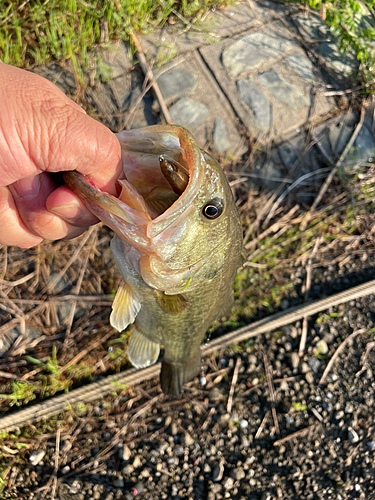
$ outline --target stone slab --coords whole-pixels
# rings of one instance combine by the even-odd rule
[[[251,134],[257,137],[266,137],[272,131],[279,141],[304,124],[311,116],[314,101],[314,116],[319,117],[328,113],[335,106],[334,101],[315,91],[324,81],[303,50],[297,43],[291,32],[283,27],[279,22],[275,22],[260,32],[242,35],[235,39],[228,39],[209,47],[203,47],[200,51],[207,65],[215,76],[238,115]]]
[[[119,77],[124,75],[131,69],[133,65],[132,60],[130,49],[128,44],[122,41],[118,41],[118,42],[110,44],[104,49],[98,50],[98,56],[102,59],[103,63],[107,66],[110,71],[108,78],[110,79]]]

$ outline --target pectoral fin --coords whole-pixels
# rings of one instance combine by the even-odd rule
[[[188,302],[184,295],[180,294],[172,295],[167,295],[163,292],[156,291],[159,305],[163,308],[165,312],[172,314],[177,314],[181,312],[187,308]]]
[[[124,330],[129,324],[133,323],[141,307],[141,305],[130,286],[126,284],[119,287],[112,305],[112,311],[110,317],[110,325],[120,332]]]
[[[143,368],[153,364],[157,361],[160,352],[160,348],[159,343],[155,343],[150,340],[137,329],[135,329],[131,335],[128,346],[128,356],[131,362],[135,368]]]

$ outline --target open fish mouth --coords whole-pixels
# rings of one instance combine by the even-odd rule
[[[169,294],[178,293],[191,285],[191,278],[197,267],[205,266],[203,262],[194,262],[194,256],[188,266],[175,262],[174,257],[178,244],[189,232],[196,208],[195,201],[201,184],[204,179],[204,173],[201,167],[204,160],[203,154],[188,131],[178,126],[155,126],[122,132],[117,135],[122,148],[123,174],[118,181],[120,194],[117,198],[98,189],[91,179],[73,171],[64,173],[64,181],[82,200],[91,212],[113,230],[124,243],[124,252],[129,244],[138,251],[137,260],[133,258],[132,265],[150,286]]]

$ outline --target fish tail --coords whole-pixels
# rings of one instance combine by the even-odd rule
[[[160,379],[161,387],[164,393],[172,397],[178,397],[181,393],[184,385],[191,380],[198,374],[200,367],[200,355],[191,361],[182,363],[172,363],[167,361],[163,361],[162,364]]]

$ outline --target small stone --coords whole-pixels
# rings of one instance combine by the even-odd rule
[[[243,468],[239,467],[237,468],[232,470],[230,475],[231,475],[232,478],[237,481],[242,479],[245,477],[245,473]]]
[[[323,356],[327,354],[329,350],[328,346],[325,340],[323,339],[322,339],[317,342],[314,350],[314,354],[317,355],[323,355]]]
[[[309,357],[307,361],[309,366],[314,373],[317,373],[320,367],[321,363],[317,358],[313,357]]]
[[[163,97],[167,100],[172,98],[181,97],[186,94],[192,94],[196,88],[197,82],[197,77],[190,71],[185,68],[174,68],[162,74],[158,78],[158,84]]]
[[[178,427],[176,423],[176,422],[173,421],[171,425],[171,435],[173,436],[177,436],[178,432]]]
[[[131,493],[135,496],[143,492],[144,488],[144,486],[142,482],[138,481],[134,487],[132,488],[131,489]]]
[[[205,104],[196,101],[187,97],[184,97],[179,100],[170,107],[169,112],[172,120],[174,124],[179,125],[186,127],[193,127],[197,126],[204,121],[209,114],[209,108]]]
[[[284,310],[288,309],[289,305],[289,300],[287,299],[283,299],[281,303],[281,308]]]
[[[310,100],[307,96],[303,95],[299,89],[293,85],[283,80],[276,71],[270,70],[258,75],[259,82],[269,90],[277,100],[281,102],[293,110],[297,110],[310,104]]]
[[[336,421],[337,420],[341,420],[344,416],[344,414],[345,416],[344,411],[340,410],[342,411],[338,411],[335,416]]]
[[[114,487],[119,488],[123,488],[124,486],[124,479],[122,477],[118,477],[114,479],[112,483]]]
[[[357,433],[352,427],[348,427],[348,436],[350,441],[354,443],[357,443],[359,441],[359,437]]]
[[[209,464],[207,463],[205,463],[203,469],[204,472],[207,473],[211,472],[211,468]]]
[[[141,459],[137,454],[134,459],[133,464],[134,469],[135,469],[141,466],[142,462],[141,463]]]
[[[81,487],[81,483],[78,481],[73,481],[73,483],[71,485],[69,490],[68,491],[69,494],[76,494],[80,491]]]
[[[291,355],[291,359],[292,367],[293,369],[297,369],[299,365],[300,361],[300,358],[297,352],[292,352]]]
[[[43,450],[34,450],[36,451],[32,452],[29,458],[30,463],[34,466],[35,466],[41,462],[44,457],[46,452]]]
[[[224,465],[221,463],[215,466],[213,473],[213,481],[216,482],[221,481],[224,471]]]
[[[270,58],[278,55],[286,51],[292,46],[290,42],[284,38],[257,32],[248,34],[236,41],[224,50],[222,56],[222,61],[224,66],[232,76],[237,75],[245,71],[258,66]]]
[[[61,473],[64,475],[68,473],[70,470],[70,466],[67,465],[65,466],[61,469]]]
[[[241,438],[241,445],[244,447],[249,447],[250,443],[248,438],[246,437],[248,436],[242,435]]]
[[[242,429],[246,429],[247,428],[249,424],[247,420],[245,419],[241,419],[240,422],[240,426]]]
[[[125,445],[125,446],[119,449],[119,458],[125,461],[127,461],[130,459],[131,455],[131,451],[128,446]]]
[[[223,485],[224,489],[228,490],[232,488],[233,486],[234,481],[232,477],[229,477],[225,479]]]
[[[183,439],[186,446],[190,446],[194,444],[195,441],[190,434],[186,432]]]
[[[308,384],[309,383],[310,385],[313,384],[314,380],[314,376],[312,372],[310,371],[306,373],[305,378]]]
[[[301,366],[301,369],[302,373],[308,373],[311,369],[308,363],[304,362],[303,362]]]

